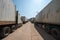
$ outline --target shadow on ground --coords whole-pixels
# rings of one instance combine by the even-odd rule
[[[57,40],[55,39],[50,35],[43,30],[41,28],[34,24],[34,26],[39,34],[45,39],[43,40]]]

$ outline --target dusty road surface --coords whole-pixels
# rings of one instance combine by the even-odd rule
[[[3,39],[1,40],[55,40],[53,37],[48,34],[43,30],[35,26],[33,25],[35,24],[33,24],[29,22],[23,25],[23,26],[19,28],[14,32],[10,34],[10,35]]]

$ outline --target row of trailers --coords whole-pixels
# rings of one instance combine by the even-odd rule
[[[23,22],[21,19],[21,17],[19,13],[18,12],[17,10],[16,12],[16,7],[12,1],[13,0],[0,0],[0,38],[8,36],[10,33],[14,31],[21,26],[22,26]],[[23,18],[23,20],[24,20],[24,19]]]
[[[42,28],[47,32],[53,35],[53,37],[54,37],[58,40],[60,40],[60,0],[52,0],[45,8],[36,15],[35,20],[36,21],[34,21],[36,25],[40,26]]]

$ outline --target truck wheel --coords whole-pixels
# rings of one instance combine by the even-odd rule
[[[45,29],[45,25],[40,26],[43,28],[41,29]]]
[[[52,36],[59,40],[60,40],[60,31],[58,29],[54,28],[50,30],[52,31],[51,32]]]
[[[45,31],[50,34],[50,27],[47,25],[45,25]]]
[[[12,32],[14,32],[16,30],[16,26],[14,25],[12,25],[11,30],[12,28]]]
[[[50,32],[49,28],[47,28],[45,29],[47,33],[51,33]]]
[[[4,27],[1,31],[1,37],[5,37],[9,35],[10,33],[10,27]]]

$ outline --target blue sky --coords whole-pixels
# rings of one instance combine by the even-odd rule
[[[40,12],[51,0],[13,0],[13,1],[16,6],[16,10],[18,10],[21,16],[26,16],[28,18],[35,17],[39,11]]]

